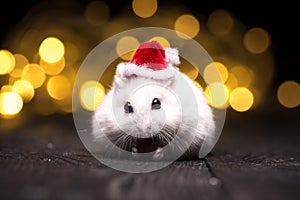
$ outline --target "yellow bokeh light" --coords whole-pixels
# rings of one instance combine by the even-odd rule
[[[233,19],[231,15],[228,11],[221,9],[217,9],[219,10],[216,10],[209,16],[208,21],[208,27],[211,32],[216,35],[224,35],[230,32],[232,28],[233,24]]]
[[[11,92],[12,90],[12,85],[3,85],[1,88],[1,93],[6,92]]]
[[[16,93],[12,92],[5,92],[0,94],[0,113],[3,115],[15,115],[20,112],[23,106],[23,101],[20,95]]]
[[[44,70],[37,64],[29,64],[25,66],[22,72],[21,77],[22,79],[27,81],[31,83],[34,88],[38,88],[41,87],[44,82],[46,78],[46,76]]]
[[[58,74],[64,69],[65,65],[65,59],[63,56],[59,61],[52,63],[47,62],[42,59],[40,59],[40,65],[44,70],[46,74],[51,75],[56,75]]]
[[[219,82],[216,82],[209,84],[206,88],[204,92],[205,92],[205,97],[206,97],[208,102],[212,107],[219,108],[224,108],[228,105],[227,104],[229,96],[229,89],[223,84]]]
[[[254,97],[251,91],[248,89],[244,87],[237,87],[231,92],[229,100],[231,107],[235,110],[239,112],[243,112],[249,110],[253,104],[254,102]]]
[[[292,81],[290,80],[282,83],[279,87],[277,93],[277,97],[280,104],[288,108],[292,108],[296,107],[300,105],[300,86],[296,81]]]
[[[226,82],[226,86],[227,86],[231,89],[233,89],[237,87],[238,85],[238,81],[236,77],[233,73],[228,73],[228,78]]]
[[[178,36],[179,36],[185,39],[192,38],[193,38],[199,33],[200,29],[200,24],[198,20],[193,16],[188,14],[184,14],[186,15],[182,15],[176,19],[175,24],[175,31],[177,31]]]
[[[152,38],[148,41],[155,41],[159,42],[162,46],[164,48],[170,48],[170,44],[168,40],[166,38],[159,36],[157,36]]]
[[[138,47],[139,45],[139,41],[134,37],[130,36],[127,36],[123,37],[117,42],[116,49],[117,54],[123,59],[129,61],[127,60],[131,60],[132,57],[134,52]]]
[[[85,15],[86,20],[93,25],[99,26],[105,23],[109,19],[110,13],[109,7],[107,6],[105,2],[101,1],[92,1],[86,6],[84,15]]]
[[[65,51],[64,45],[58,38],[54,37],[49,37],[42,41],[42,42],[39,49],[39,54],[41,58],[42,59],[47,62],[49,63],[53,63],[57,62],[63,58]]]
[[[53,99],[60,100],[64,99],[71,96],[72,89],[72,85],[70,81],[69,81],[67,77],[60,75],[56,76],[54,76],[49,79],[47,83],[47,89],[48,93]]]
[[[228,71],[224,64],[223,64],[219,62],[212,62],[205,67],[204,72],[204,79],[208,85],[209,84],[215,82],[221,82],[225,83],[228,78]]]
[[[133,0],[132,3],[132,8],[135,14],[140,17],[143,18],[148,18],[154,15],[154,14],[157,10],[157,1],[155,0]]]
[[[246,33],[244,37],[244,44],[246,49],[250,52],[256,54],[262,53],[266,51],[270,45],[271,43],[271,39],[269,34],[265,29],[261,28],[253,28],[246,32]]]
[[[105,95],[105,90],[104,88],[99,82],[95,81],[87,81],[81,86],[80,93],[80,101],[83,108],[89,111],[93,111],[96,110],[101,103]]]
[[[235,66],[230,69],[230,73],[234,75],[235,76],[237,80],[238,86],[242,86],[246,87],[250,86],[250,85],[252,81],[252,77],[250,69],[246,67],[242,66]]]
[[[28,60],[24,55],[20,54],[14,54],[15,62],[15,66],[13,70],[11,71],[10,76],[11,76],[15,78],[20,78],[21,76],[22,71],[24,67],[28,64],[29,64],[29,61]]]
[[[8,83],[9,85],[13,85],[17,80],[20,80],[20,78],[16,78],[12,76],[9,76]]]
[[[3,74],[7,74],[9,73],[14,69],[15,65],[15,60],[14,56],[8,51],[6,50],[0,50],[0,75]]]
[[[20,95],[22,98],[24,102],[28,102],[33,98],[35,93],[34,88],[31,83],[25,80],[19,80],[15,82],[12,88],[12,91]]]

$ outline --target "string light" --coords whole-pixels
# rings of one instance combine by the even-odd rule
[[[12,85],[3,85],[1,88],[1,92],[0,90],[1,93],[6,92],[11,92],[12,90]]]
[[[154,15],[154,14],[157,10],[158,5],[156,0],[133,0],[132,3],[132,8],[135,14],[138,16],[142,18],[148,18]]]
[[[21,76],[22,71],[24,67],[28,64],[29,64],[29,61],[28,60],[24,55],[20,54],[14,54],[15,62],[15,66],[13,70],[11,71],[10,76],[11,76],[15,78],[20,78]]]
[[[257,54],[262,53],[266,51],[270,45],[271,42],[270,37],[268,33],[265,29],[256,27],[258,28],[253,28],[247,31],[247,32],[244,37],[244,44],[247,50],[252,53]]]
[[[39,50],[39,54],[41,58],[45,61],[49,63],[53,63],[57,62],[62,59],[63,55],[64,57],[65,49],[63,44],[58,38],[54,37],[49,37],[45,39],[44,39],[41,44]]]
[[[31,83],[25,80],[19,80],[15,82],[12,87],[12,91],[20,95],[22,98],[24,102],[29,102],[34,96],[35,92],[34,88]]]
[[[8,51],[6,50],[0,50],[0,75],[2,74],[6,74],[10,73],[13,69],[15,65],[15,60],[14,56]]]
[[[279,103],[283,106],[287,108],[292,108],[296,107],[300,105],[300,85],[295,81],[290,80],[282,83],[279,87],[277,91],[277,96]]]
[[[234,75],[234,76],[237,80],[238,87],[239,86],[243,86],[247,87],[250,86],[251,82],[252,82],[252,78],[251,74],[250,69],[244,66],[235,66],[230,69],[230,73]]]
[[[236,77],[233,73],[228,73],[228,77],[226,82],[226,86],[230,88],[231,89],[233,89],[237,87],[238,85],[238,81]]]
[[[0,94],[0,113],[3,115],[14,115],[18,114],[21,110],[23,106],[23,101],[20,95],[16,93],[12,92],[4,92]]]
[[[105,95],[105,90],[104,88],[99,82],[95,81],[87,81],[81,86],[80,91],[80,101],[83,108],[89,111],[93,111],[97,109],[97,108],[101,103]]]
[[[254,97],[251,91],[248,89],[244,87],[237,87],[231,92],[229,101],[232,108],[237,111],[240,112],[244,112],[250,109],[254,102]]]
[[[119,56],[123,59],[129,61],[127,60],[131,60],[131,59],[134,54],[134,50],[138,48],[139,44],[139,41],[134,37],[130,36],[126,36],[124,37],[123,37],[117,42],[116,51]]]
[[[229,89],[223,84],[219,82],[215,82],[208,85],[205,90],[205,95],[210,105],[216,108],[224,108],[227,106],[227,102],[229,97]]]
[[[215,82],[221,82],[225,83],[228,78],[228,71],[224,64],[223,64],[220,62],[212,62],[205,67],[204,72],[204,78],[206,82],[207,83],[209,84]]]
[[[40,65],[44,70],[46,74],[51,75],[56,75],[58,74],[64,69],[65,65],[65,59],[63,56],[59,61],[51,63],[48,62],[42,59],[40,59]]]
[[[193,16],[188,14],[186,14],[178,17],[175,22],[175,31],[177,31],[178,36],[183,38],[186,39],[193,38],[199,33],[200,29],[200,24],[198,20]]]
[[[22,79],[27,81],[31,83],[35,89],[41,87],[44,82],[46,78],[44,70],[37,64],[29,64],[25,66],[22,72],[21,77]]]
[[[209,63],[204,69],[203,79],[207,84],[205,94],[210,104],[216,108],[222,108],[230,106],[235,110],[241,112],[249,110],[253,105],[254,97],[251,91],[255,91],[256,99],[266,89],[262,87],[267,84],[270,78],[261,76],[261,74],[271,74],[266,70],[273,61],[271,54],[266,53],[271,44],[271,37],[265,29],[258,27],[250,29],[244,34],[242,33],[243,27],[238,22],[227,10],[219,9],[212,12],[209,16],[203,30],[200,35],[200,18],[190,14],[174,15],[175,11],[171,9],[165,12],[164,20],[158,20],[161,15],[158,11],[158,2],[154,0],[132,0],[132,10],[136,16],[124,15],[110,20],[110,9],[104,1],[93,1],[87,4],[84,11],[84,19],[77,22],[88,29],[72,31],[73,24],[66,20],[57,26],[50,27],[41,25],[40,29],[32,28],[24,32],[24,37],[20,39],[20,44],[15,48],[27,53],[28,58],[21,54],[13,54],[7,50],[0,50],[0,75],[3,75],[4,84],[1,88],[1,95],[8,93],[20,96],[23,102],[29,102],[34,98],[33,104],[46,105],[49,106],[36,106],[38,113],[48,115],[58,111],[72,112],[71,99],[72,86],[75,80],[77,69],[81,62],[84,54],[90,47],[88,41],[77,37],[79,31],[88,34],[92,38],[86,37],[94,41],[107,38],[111,35],[137,25],[139,21],[144,20],[151,26],[157,25],[174,28],[179,37],[186,39],[194,38],[204,46],[218,62]],[[101,84],[95,81],[87,82],[80,88],[80,101],[83,108],[90,111],[99,106],[105,94],[105,90]],[[278,89],[277,96],[279,103],[286,107],[295,107],[299,106],[297,88],[294,83],[292,84],[282,84]],[[121,59],[129,61],[141,42],[133,36],[124,36],[118,41],[115,50]],[[180,70],[193,80],[196,86],[203,89],[199,82],[199,73],[197,67],[181,58]],[[161,34],[149,39],[149,41],[157,40],[164,48],[173,47],[170,43],[171,39],[167,39]],[[59,33],[61,38],[66,38],[64,42],[57,37],[44,37],[42,31],[46,32]],[[42,23],[45,18],[41,15],[34,24]],[[227,46],[231,46],[239,52],[227,51]],[[111,76],[107,76],[106,81],[100,80],[106,84],[111,82]],[[62,24],[69,30],[64,31]],[[46,80],[48,85],[42,87]],[[206,24],[208,29],[204,29]]]
[[[156,37],[152,37],[149,41],[155,41],[159,42],[162,46],[164,48],[170,48],[170,44],[168,40],[166,38],[159,36],[154,36]]]
[[[47,83],[47,91],[50,96],[54,99],[57,100],[61,100],[71,96],[72,87],[71,83],[68,79],[68,78],[62,75],[57,75],[59,76],[54,76],[49,79]]]

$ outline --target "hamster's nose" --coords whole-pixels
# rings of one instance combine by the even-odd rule
[[[139,125],[140,130],[144,133],[146,133],[150,131],[150,123],[144,123]]]
[[[144,117],[142,120],[137,120],[136,122],[137,126],[140,130],[142,133],[147,133],[149,132],[151,127],[150,120],[148,120],[148,119]]]
[[[137,113],[135,120],[136,125],[140,131],[142,133],[146,133],[142,135],[144,135],[150,132],[151,126],[151,121],[150,117],[148,113],[144,113],[140,112],[142,113]]]

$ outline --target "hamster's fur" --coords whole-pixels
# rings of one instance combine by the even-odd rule
[[[197,87],[187,76],[178,70],[173,78],[165,80],[155,80],[151,78],[133,76],[126,78],[115,77],[113,85],[104,98],[100,106],[94,113],[92,120],[92,134],[101,152],[108,155],[112,153],[102,138],[106,137],[119,148],[131,152],[134,148],[135,153],[142,153],[154,151],[158,148],[161,148],[170,143],[170,152],[182,151],[187,142],[193,140],[181,158],[197,158],[202,143],[204,138],[213,136],[215,129],[215,124],[213,112],[211,108],[208,104],[202,90]],[[152,101],[156,98],[159,100],[161,105],[161,109],[151,109]],[[125,113],[124,108],[125,102],[129,102],[133,109],[133,113]],[[171,144],[170,142],[178,132],[180,126],[181,133],[179,142]],[[163,155],[167,157],[168,152]],[[192,93],[187,93],[188,89]]]

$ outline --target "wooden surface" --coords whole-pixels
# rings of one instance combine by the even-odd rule
[[[72,115],[56,115],[45,117],[27,118],[23,114],[17,119],[0,119],[0,199],[64,199],[69,200],[86,199],[108,199],[137,200],[144,199],[148,200],[165,199],[244,200],[295,200],[300,198],[300,151],[299,144],[300,138],[299,109],[289,110],[279,108],[270,110],[253,111],[246,113],[239,113],[228,111],[223,133],[214,149],[205,159],[193,161],[186,160],[178,161],[163,169],[154,172],[142,174],[132,174],[120,172],[105,166],[87,152],[80,140],[74,126]]]

